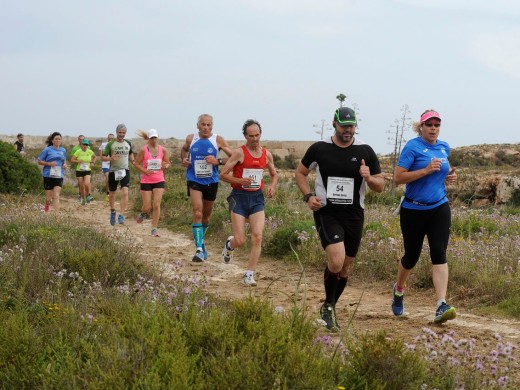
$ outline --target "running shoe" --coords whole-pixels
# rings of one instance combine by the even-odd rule
[[[125,223],[125,219],[124,215],[120,214],[118,218],[118,222],[119,224],[123,224]]]
[[[83,206],[87,205],[86,204],[86,199],[82,199],[81,204]]]
[[[44,208],[44,212],[49,212],[50,206],[50,204],[49,203],[45,203]]]
[[[113,227],[116,223],[116,213],[114,210],[112,213],[111,211],[110,218],[110,223]]]
[[[257,284],[257,283],[254,278],[252,274],[250,275],[244,274],[243,279],[243,283],[247,286],[256,286]]]
[[[393,289],[393,298],[391,308],[392,306],[392,311],[395,316],[402,316],[404,313],[404,292],[400,293],[396,291],[396,284],[394,284]]]
[[[209,256],[207,250],[206,252],[206,248],[205,243],[202,243],[202,247],[203,255],[204,260],[207,260]]]
[[[143,222],[144,221],[144,217],[145,217],[143,213],[139,213],[136,218],[136,222],[139,224]]]
[[[336,332],[339,331],[339,327],[337,324],[335,309],[334,305],[327,303],[325,303],[321,306],[320,311],[320,318],[324,321],[326,325],[325,325],[328,330],[332,332]]]
[[[233,236],[229,236],[227,239],[222,252],[222,256],[223,262],[228,263],[232,260],[233,256],[233,254],[234,248],[233,250],[229,249],[229,244]]]
[[[192,256],[192,261],[195,262],[204,262],[205,259],[204,258],[203,252],[201,248],[197,248],[197,249],[193,257]]]
[[[89,203],[93,201],[94,199],[91,195],[90,193],[88,196],[87,194],[86,201],[88,203]]]
[[[456,318],[457,314],[455,308],[451,306],[444,302],[437,308],[434,320],[435,323],[443,323],[449,320]]]
[[[151,236],[156,237],[160,237],[159,232],[158,234],[158,230],[157,228],[153,228],[151,231]]]

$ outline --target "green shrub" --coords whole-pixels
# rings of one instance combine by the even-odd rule
[[[520,207],[520,189],[516,188],[512,193],[512,194],[511,198],[509,202],[509,206],[518,207]]]
[[[308,235],[314,234],[314,220],[302,220],[294,221],[294,220],[277,227],[275,231],[267,238],[266,236],[267,241],[264,241],[263,252],[265,255],[270,256],[276,259],[281,259],[292,254],[291,246],[296,249],[303,241],[302,237],[307,238]]]
[[[40,169],[34,164],[30,162],[15,151],[12,145],[6,142],[0,141],[0,192],[7,193],[19,193],[40,191],[42,187],[42,182]]]
[[[354,339],[350,339],[346,346],[345,358],[346,362],[345,369],[339,376],[339,383],[347,389],[420,389],[422,384],[426,382],[427,374],[427,368],[423,359],[417,354],[408,350],[402,341],[390,339],[383,331],[375,334],[366,334]]]

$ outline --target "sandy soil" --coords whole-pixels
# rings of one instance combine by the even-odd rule
[[[258,283],[258,287],[247,287],[243,285],[241,279],[247,264],[247,252],[238,248],[231,263],[226,264],[221,261],[221,247],[208,245],[209,259],[203,263],[194,263],[190,260],[194,252],[192,237],[176,233],[163,228],[159,229],[161,237],[151,237],[151,220],[146,220],[141,224],[137,224],[131,212],[126,213],[126,224],[110,226],[108,201],[96,201],[84,207],[72,199],[62,199],[63,208],[78,216],[90,226],[109,233],[117,231],[133,238],[141,248],[142,261],[152,264],[166,276],[174,272],[174,264],[178,261],[182,262],[181,273],[194,275],[204,273],[208,281],[207,291],[225,299],[240,299],[252,294],[259,297],[266,297],[271,300],[274,306],[289,309],[294,305],[295,297],[301,308],[306,302],[306,309],[310,315],[318,318],[318,312],[324,297],[322,278],[322,271],[306,271],[303,276],[297,265],[261,258],[255,277]],[[434,308],[435,303],[433,291],[409,291],[405,299],[405,316],[397,318],[392,315],[390,307],[391,295],[391,286],[380,284],[363,285],[353,278],[337,305],[338,321],[345,332],[350,319],[356,313],[350,327],[358,332],[385,330],[390,336],[401,338],[406,342],[412,342],[415,337],[423,333],[423,328],[427,327],[439,334],[454,330],[457,338],[475,338],[479,344],[487,341],[496,345],[495,333],[499,333],[503,339],[517,345],[520,338],[520,321],[477,315],[469,307],[457,307],[458,317],[442,325],[433,324]]]

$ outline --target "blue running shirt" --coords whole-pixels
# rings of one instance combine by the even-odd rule
[[[215,183],[217,183],[219,178],[218,167],[205,162],[205,156],[212,156],[217,157],[218,153],[219,153],[217,141],[217,135],[213,134],[210,138],[200,138],[199,134],[195,133],[190,145],[189,158],[191,164],[187,169],[186,176],[187,181],[192,181],[204,185]]]
[[[450,152],[450,148],[447,142],[437,140],[435,146],[426,142],[419,136],[409,141],[404,147],[397,165],[411,172],[427,167],[434,158],[441,160],[441,170],[428,175],[414,181],[406,184],[405,196],[414,201],[430,205],[418,205],[405,200],[401,206],[408,209],[425,210],[435,208],[448,201],[446,194],[445,180],[450,170],[450,165],[448,159]]]

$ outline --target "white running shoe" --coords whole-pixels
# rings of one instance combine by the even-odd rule
[[[205,261],[202,249],[198,247],[193,257],[192,258],[192,262],[203,262]]]
[[[244,274],[243,279],[243,283],[247,286],[256,286],[257,284],[252,274],[248,276],[247,274]]]
[[[229,244],[233,236],[229,236],[227,239],[222,252],[222,258],[224,263],[228,263],[232,260],[233,256],[233,251],[235,251],[227,248],[229,248]]]

